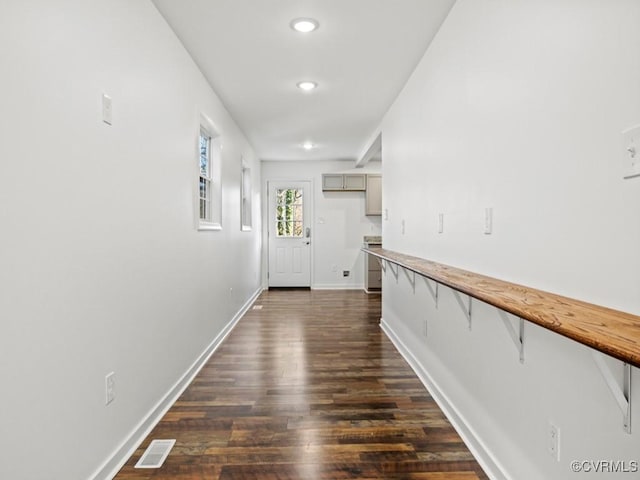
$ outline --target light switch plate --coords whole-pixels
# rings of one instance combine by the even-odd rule
[[[115,372],[110,372],[112,373],[107,374],[105,378],[105,391],[106,395],[105,404],[108,405],[115,399]]]
[[[624,178],[627,179],[640,176],[640,124],[622,131],[623,140],[624,170]]]
[[[102,98],[102,116],[103,122],[109,125],[112,125],[112,101],[111,97],[103,93]]]

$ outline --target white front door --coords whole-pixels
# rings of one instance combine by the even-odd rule
[[[269,263],[268,270],[268,287],[311,287],[311,281],[311,208],[312,204],[311,191],[311,183],[307,181],[269,181],[268,192],[269,199],[268,220]]]

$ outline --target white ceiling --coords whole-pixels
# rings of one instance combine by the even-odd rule
[[[182,42],[263,160],[336,159],[359,159],[366,150],[380,121],[416,66],[453,4],[456,0],[152,0]],[[307,34],[297,33],[288,25],[296,17],[313,17],[321,24],[317,31]],[[295,86],[300,80],[313,80],[320,86],[312,92],[303,92]],[[309,140],[318,147],[306,152],[300,145]]]

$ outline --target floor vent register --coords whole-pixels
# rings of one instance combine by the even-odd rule
[[[153,440],[134,467],[136,468],[160,468],[169,454],[176,441],[175,439]]]

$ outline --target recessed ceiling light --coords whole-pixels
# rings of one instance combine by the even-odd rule
[[[292,20],[290,24],[291,28],[299,32],[303,33],[307,33],[311,32],[315,30],[320,26],[317,20],[310,18],[297,18]]]
[[[316,146],[312,143],[310,142],[306,142],[302,144],[302,147],[306,150],[310,150],[314,148]]]
[[[297,83],[297,87],[301,89],[301,90],[308,91],[315,89],[318,85],[316,82],[310,81],[302,81]]]

